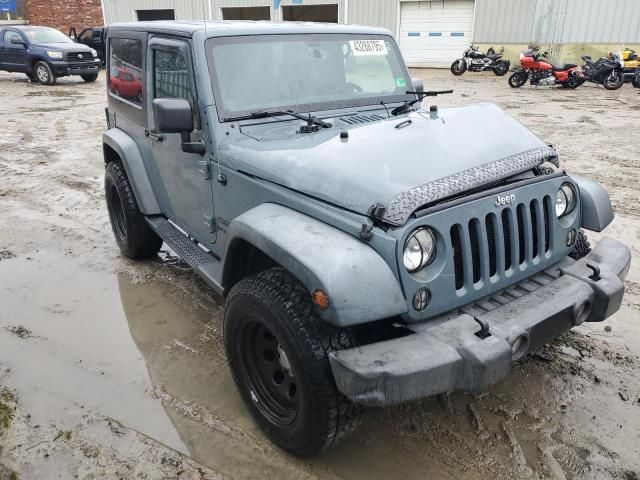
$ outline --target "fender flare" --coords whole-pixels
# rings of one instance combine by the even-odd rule
[[[228,231],[229,238],[223,259],[230,259],[228,253],[232,250],[234,241],[244,240],[262,251],[300,280],[310,293],[320,288],[329,295],[330,302],[329,308],[318,311],[323,320],[340,327],[344,327],[392,317],[407,312],[407,306],[399,282],[383,258],[369,245],[342,231],[306,215],[277,204],[265,203],[245,212],[230,223]],[[231,262],[225,261],[222,279],[228,278]]]
[[[581,226],[586,229],[597,232],[603,231],[614,219],[614,213],[608,193],[599,183],[577,175],[571,175],[571,178],[575,181],[579,188],[582,207],[582,211]]]
[[[133,138],[118,128],[112,128],[105,132],[102,136],[104,160],[106,165],[111,160],[105,147],[106,145],[116,152],[121,160],[132,188],[140,210],[145,215],[156,215],[162,213],[143,161],[143,159],[139,149]]]

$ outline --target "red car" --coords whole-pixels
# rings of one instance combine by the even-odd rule
[[[111,92],[117,96],[125,98],[134,99],[139,103],[142,103],[143,98],[142,87],[142,82],[131,72],[125,69],[113,67],[110,74],[109,81],[109,85]]]

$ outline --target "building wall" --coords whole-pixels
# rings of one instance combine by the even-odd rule
[[[52,27],[67,33],[71,27],[77,28],[79,33],[81,28],[100,26],[104,24],[101,4],[100,0],[26,0],[26,14],[30,25],[35,25]]]
[[[105,12],[107,24],[118,22],[136,21],[135,9],[174,9],[178,20],[196,20],[208,18],[216,20],[222,19],[221,8],[232,7],[271,6],[271,20],[281,20],[281,9],[275,9],[275,0],[148,0],[104,0]],[[345,22],[345,6],[348,0],[303,0],[302,5],[339,4],[339,22]],[[296,5],[301,4],[295,0],[283,0],[278,2],[281,6]],[[371,0],[378,2],[395,2],[395,0]]]
[[[386,28],[396,33],[398,25],[399,4],[398,0],[349,0],[348,7],[348,23],[354,24],[378,26]]]
[[[473,42],[485,44],[526,45],[531,42],[542,44],[583,44],[587,43],[602,44],[640,44],[640,0],[476,0]],[[270,6],[273,20],[281,20],[281,10],[274,5],[315,4],[339,4],[339,22],[380,26],[397,33],[400,2],[409,0],[162,0],[104,0],[106,22],[135,21],[135,10],[147,8],[175,8],[177,19],[201,19],[206,18],[221,19],[221,7]],[[69,2],[98,1],[94,0],[63,0]],[[46,4],[46,0],[28,0]],[[447,0],[421,0],[426,1],[441,2]]]
[[[476,17],[474,31],[474,41],[480,43],[521,43],[558,44],[577,43],[612,44],[640,43],[640,1],[636,0],[476,0]]]
[[[119,22],[125,22],[136,21],[136,10],[149,9],[175,9],[176,20],[190,20],[207,18],[208,14],[208,5],[206,0],[108,0],[104,0],[105,15],[107,24]]]

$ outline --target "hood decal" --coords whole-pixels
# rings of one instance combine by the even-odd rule
[[[398,195],[390,201],[382,218],[389,223],[400,226],[405,224],[409,218],[419,207],[486,184],[495,181],[530,170],[546,161],[556,162],[557,154],[553,148],[545,146],[529,150],[451,175],[411,189]]]

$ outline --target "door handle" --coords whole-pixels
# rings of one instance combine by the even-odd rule
[[[158,134],[147,129],[145,129],[145,135],[153,140],[160,142],[162,142],[164,139],[164,135],[160,134]]]

